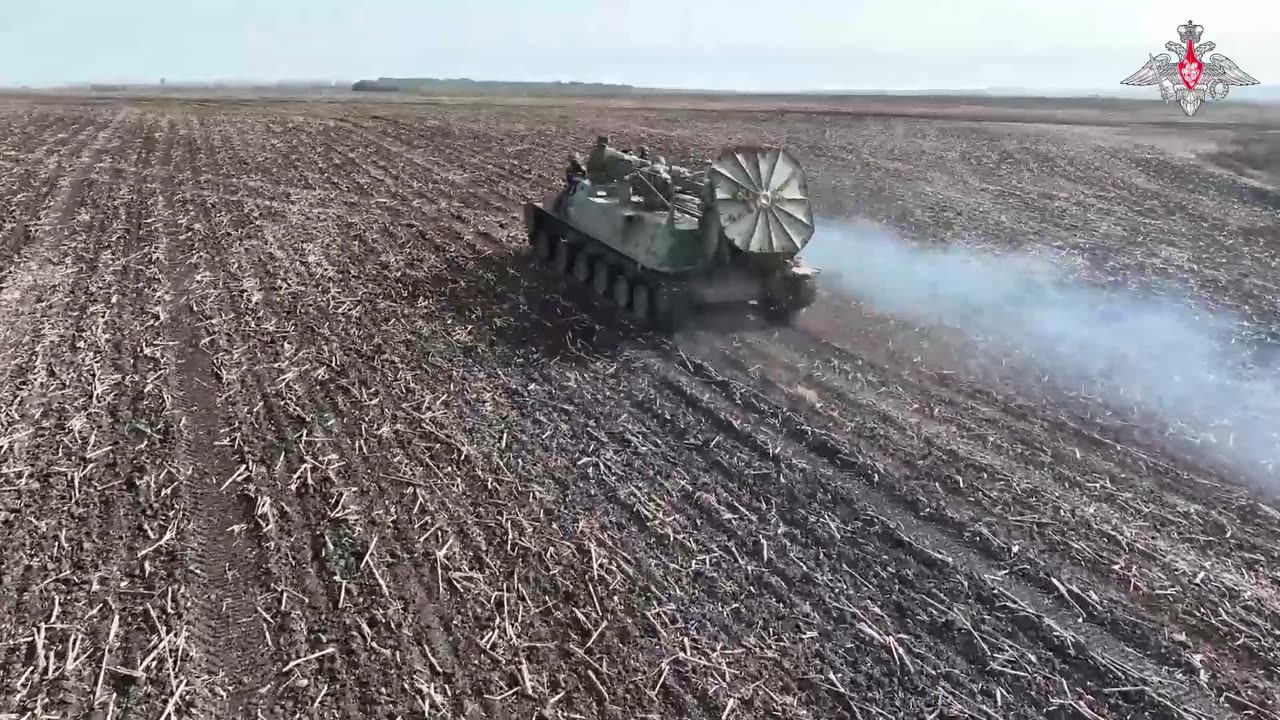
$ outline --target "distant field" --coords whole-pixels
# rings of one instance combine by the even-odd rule
[[[1261,174],[1275,168],[1276,109],[1210,104],[1192,122],[1164,103],[881,98],[405,99],[371,102],[338,93],[324,98],[11,96],[0,105],[0,693],[0,717],[698,718],[1280,718],[1280,509],[1233,473],[1169,440],[1176,431],[1225,444],[1220,428],[1168,428],[987,356],[940,330],[880,315],[833,290],[792,329],[700,328],[668,340],[637,334],[578,289],[525,260],[520,205],[558,187],[567,153],[587,150],[598,133],[682,162],[703,162],[731,142],[785,143],[805,165],[821,221],[853,216],[883,223],[922,243],[964,237],[996,248],[1052,248],[1078,256],[1092,278],[1177,277],[1210,302],[1280,326],[1278,192]],[[858,245],[832,250],[856,263]]]
[[[1159,101],[1116,98],[1055,98],[939,95],[902,96],[790,94],[761,95],[726,93],[702,94],[690,92],[626,93],[614,97],[489,94],[430,95],[392,92],[355,92],[345,87],[302,90],[255,88],[198,89],[186,90],[156,88],[102,93],[18,92],[0,93],[0,97],[46,102],[191,101],[337,102],[376,105],[484,104],[582,108],[607,107],[642,109],[680,109],[716,112],[771,112],[844,115],[856,117],[911,117],[956,120],[1075,124],[1114,126],[1135,124],[1190,128],[1245,124],[1260,127],[1280,126],[1280,104],[1273,102],[1212,102],[1190,119],[1175,107]]]

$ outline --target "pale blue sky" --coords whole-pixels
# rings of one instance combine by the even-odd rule
[[[1176,35],[1176,26],[1189,18],[1206,27],[1205,38],[1265,84],[1280,84],[1280,0],[1073,0],[1067,3],[1038,0],[800,0],[780,3],[775,0],[461,0],[446,3],[423,0],[29,0],[0,0],[0,83],[42,85],[94,81],[133,82],[303,78],[351,80],[382,75],[619,82],[637,85],[755,90],[957,88],[1015,86],[1039,89],[1113,87]]]

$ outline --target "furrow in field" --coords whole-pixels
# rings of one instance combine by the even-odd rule
[[[1275,550],[1265,543],[1269,523],[1256,523],[1259,534],[1233,538],[1229,529],[1241,519],[1205,511],[1203,505],[1174,503],[1158,510],[1105,479],[1125,477],[1126,472],[1096,457],[1070,464],[1045,456],[1045,442],[1058,444],[1050,451],[1059,454],[1076,444],[1063,428],[1050,436],[1034,421],[988,421],[989,413],[953,407],[927,384],[903,382],[910,399],[899,404],[890,393],[866,391],[867,373],[858,373],[856,385],[817,371],[787,372],[813,359],[773,347],[752,346],[768,372],[790,376],[784,381],[822,391],[816,401],[848,417],[878,416],[886,422],[859,426],[864,443],[909,464],[920,459],[921,440],[938,455],[919,461],[927,466],[939,456],[950,466],[973,464],[961,483],[943,482],[944,488],[974,521],[994,522],[996,532],[1010,544],[1046,549],[1054,564],[1075,575],[1077,566],[1087,569],[1079,584],[1092,587],[1101,580],[1113,589],[1096,588],[1112,602],[1135,602],[1159,614],[1161,623],[1175,623],[1236,649],[1256,670],[1277,667],[1266,639],[1276,611],[1266,600],[1266,588],[1276,582],[1268,572]],[[1063,527],[1090,527],[1086,543],[1063,534]],[[993,438],[1003,428],[1002,442],[993,446],[974,438]],[[930,417],[911,411],[906,402],[930,409]],[[1150,617],[1143,624],[1156,625]]]
[[[186,190],[207,172],[216,170],[207,137],[209,121],[184,116],[178,119],[178,138],[172,158],[173,185],[161,188],[166,242],[165,262],[169,304],[165,309],[175,373],[170,390],[176,401],[168,419],[177,431],[173,470],[178,476],[177,491],[188,521],[179,540],[186,553],[186,598],[190,606],[184,616],[198,679],[188,698],[197,711],[235,714],[256,704],[260,687],[274,682],[273,673],[284,665],[273,662],[281,655],[261,622],[263,608],[287,607],[289,598],[271,584],[272,573],[261,546],[253,499],[226,486],[245,470],[234,433],[237,403],[228,403],[228,385],[239,379],[223,345],[214,344],[210,325],[223,317],[226,303],[220,292],[225,265],[218,222],[226,221]]]
[[[12,557],[25,559],[5,567],[16,572],[5,583],[28,588],[6,612],[5,635],[29,623],[31,648],[22,640],[11,649],[28,654],[27,672],[10,675],[16,683],[5,696],[20,710],[82,712],[91,707],[131,702],[141,707],[160,702],[149,688],[135,688],[148,638],[158,644],[169,628],[156,617],[170,613],[171,530],[175,523],[174,508],[162,492],[165,468],[163,446],[115,436],[118,428],[127,425],[133,402],[163,403],[154,385],[135,395],[127,389],[140,379],[123,371],[133,362],[131,342],[149,346],[160,334],[131,313],[132,298],[154,292],[154,284],[130,271],[132,229],[140,211],[140,176],[117,170],[98,175],[93,168],[98,157],[148,159],[154,142],[134,115],[122,113],[100,132],[49,213],[38,247],[60,271],[29,310],[27,335],[18,350],[22,362],[7,388],[26,394],[15,399],[22,421],[13,428],[22,441],[12,447],[11,492],[41,507],[19,510],[13,536],[4,538]],[[112,658],[125,669],[118,672],[103,669]],[[170,661],[179,666],[183,659],[175,652]]]
[[[418,601],[431,603],[424,608],[432,615],[445,613],[459,623],[477,628],[472,636],[463,633],[462,655],[457,651],[450,650],[438,659],[443,665],[456,666],[459,657],[478,654],[491,659],[500,651],[496,646],[486,649],[474,648],[473,643],[483,640],[491,634],[479,629],[489,622],[482,609],[492,604],[483,587],[498,587],[502,578],[507,577],[506,571],[493,575],[491,544],[493,540],[492,520],[480,520],[494,517],[494,510],[463,495],[444,494],[432,487],[439,478],[432,473],[438,471],[459,473],[461,481],[474,476],[474,482],[492,485],[493,481],[486,468],[479,468],[485,474],[476,475],[475,460],[450,457],[457,449],[446,445],[425,458],[421,454],[430,447],[419,431],[416,441],[401,440],[386,445],[386,432],[361,438],[360,443],[371,457],[397,457],[404,462],[387,475],[367,474],[352,490],[350,501],[372,523],[390,523],[392,535],[378,535],[378,537],[404,539],[417,535],[417,544],[428,541],[447,553],[434,561],[455,568],[446,587],[474,597],[461,602],[440,596],[441,587],[437,586]],[[337,379],[325,382],[339,396],[334,406],[348,427],[365,426],[388,428],[404,427],[411,428],[422,424],[424,414],[435,415],[434,400],[409,397],[399,398],[397,392],[388,390],[411,382],[416,373],[409,367],[397,367],[387,353],[391,348],[383,346],[381,351],[364,363],[363,367],[374,370],[387,379],[380,382],[357,374],[344,382]],[[353,232],[351,236],[356,244],[310,248],[305,251],[311,281],[306,286],[328,290],[332,274],[353,268],[349,253],[381,256],[403,242],[394,232],[384,240],[377,233],[372,236]],[[344,343],[330,349],[328,335],[343,326],[312,325],[317,315],[328,316],[331,311],[318,309],[326,306],[322,303],[285,303],[284,307],[303,309],[297,318],[304,336],[313,337],[326,354],[330,352],[349,355],[360,351],[359,345]],[[483,691],[496,696],[506,687],[485,687],[481,683],[485,673],[469,668],[455,668],[464,692],[471,686],[470,697],[458,697],[455,702],[481,701]],[[414,507],[435,508],[427,536],[422,536],[422,524],[427,522],[427,518],[408,517],[404,522],[396,522],[394,507],[405,502],[403,495],[410,488],[423,494],[414,501]],[[278,290],[285,277],[291,277],[289,257],[298,254],[293,247],[267,246],[267,251],[274,255],[264,267],[280,268],[280,276],[265,280]],[[305,237],[294,227],[272,235],[280,243],[297,241]],[[544,543],[534,534],[537,545],[529,540],[510,539],[505,545],[517,544],[512,551],[519,554],[524,546],[536,547]],[[521,634],[544,634],[537,629],[536,616],[523,623]],[[340,287],[354,287],[370,278],[350,277]],[[366,243],[371,241],[387,245],[374,254]],[[530,656],[540,652],[536,643],[520,654]],[[429,556],[416,562],[430,570],[433,558]],[[515,597],[518,607],[523,610],[527,605],[527,597]],[[356,599],[357,608],[370,608],[370,600]],[[431,421],[431,426],[439,423],[446,428],[453,424],[444,419]],[[517,505],[511,507],[512,518],[523,517]],[[378,326],[392,330],[385,314]],[[375,623],[373,633],[374,643],[382,639]],[[406,523],[411,519],[418,532],[411,534]],[[511,526],[525,528],[525,533],[534,533],[525,523]],[[347,323],[345,327],[357,329],[368,326]],[[429,580],[437,573],[428,573],[417,581]],[[341,313],[344,304],[330,303],[327,307],[337,307]],[[370,585],[368,592],[378,593],[377,586]],[[490,713],[496,712],[499,706],[491,704]],[[370,409],[369,400],[376,398],[377,402]],[[469,385],[474,389],[478,387],[474,378]],[[387,273],[385,279],[395,278],[395,274]],[[374,448],[385,448],[384,452],[374,452]],[[368,414],[372,408],[378,409],[373,415]],[[583,696],[589,701],[590,691]],[[326,256],[335,255],[336,259],[331,260]],[[392,225],[382,231],[390,232]],[[390,393],[392,400],[384,399]],[[543,683],[534,678],[539,686]]]
[[[1223,514],[1222,521],[1256,524],[1264,543],[1280,537],[1280,517],[1249,498],[1247,491],[1224,478],[1206,479],[1206,469],[1176,456],[1142,418],[1127,419],[1084,398],[1044,387],[1040,376],[1031,377],[1028,371],[964,346],[964,339],[947,337],[938,329],[929,330],[890,320],[871,320],[863,313],[843,327],[829,316],[830,308],[819,307],[816,318],[806,318],[798,333],[786,333],[785,339],[820,361],[828,356],[858,370],[859,379],[891,389],[899,386],[927,392],[941,403],[963,404],[976,419],[1002,429],[995,437],[1004,438],[1006,423],[1012,439],[1025,445],[1043,447],[1046,438],[1063,437],[1064,449],[1083,452],[1073,462],[1094,463],[1097,470],[1110,478],[1103,491],[1130,489],[1135,496],[1155,491],[1175,495],[1179,501],[1175,509]],[[857,354],[845,347],[858,347]]]
[[[837,467],[855,471],[855,478],[890,491],[887,502],[912,514],[953,534],[960,540],[1001,561],[1013,560],[1012,548],[977,527],[972,528],[956,514],[953,508],[932,501],[919,491],[901,485],[901,473],[911,468],[865,459],[878,457],[869,446],[846,445],[839,430],[822,421],[816,426],[810,424],[812,417],[822,418],[821,414],[800,415],[796,410],[805,406],[803,398],[763,378],[752,377],[749,364],[734,355],[722,353],[712,364],[694,363],[693,370],[751,409],[773,419],[794,440],[800,442]],[[1053,573],[1060,571],[1028,557],[1023,564],[1014,566],[1018,576],[1030,581],[1044,597],[1043,602],[1056,607],[1050,614],[1065,617],[1080,613],[1125,637],[1147,653],[1147,662],[1154,661],[1199,682],[1238,692],[1246,677],[1225,673],[1205,678],[1201,662],[1162,637],[1153,635],[1140,624],[1126,623],[1127,617],[1110,615],[1087,595],[1072,592],[1070,583],[1062,587]],[[1117,645],[1116,640],[1106,640],[1085,628],[1080,629],[1094,641]],[[916,533],[928,535],[927,528],[917,526]],[[1032,562],[1029,573],[1025,562]]]
[[[80,177],[84,173],[86,153],[95,158],[99,133],[103,126],[103,121],[98,115],[87,115],[64,132],[48,138],[32,157],[25,158],[12,186],[8,186],[3,201],[9,208],[0,244],[0,288],[9,291],[15,280],[11,277],[16,267],[22,264],[29,247],[41,232],[41,218],[48,217],[49,208],[59,201],[53,197],[68,177]],[[3,292],[2,297],[16,299],[10,292]]]

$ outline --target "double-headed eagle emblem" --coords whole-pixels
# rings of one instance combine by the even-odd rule
[[[1224,55],[1215,53],[1205,62],[1200,59],[1216,48],[1215,42],[1199,43],[1204,27],[1190,22],[1177,28],[1181,43],[1167,42],[1165,48],[1173,54],[1150,55],[1149,60],[1141,69],[1121,82],[1125,85],[1136,86],[1158,85],[1164,102],[1177,102],[1188,117],[1193,115],[1207,98],[1221,100],[1227,97],[1230,86],[1257,85],[1258,81],[1243,71],[1231,60]],[[1181,60],[1174,64],[1173,59],[1180,56]]]

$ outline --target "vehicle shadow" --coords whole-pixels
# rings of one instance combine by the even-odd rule
[[[457,276],[444,283],[442,310],[451,313],[454,321],[462,321],[472,332],[489,340],[496,351],[583,364],[628,351],[656,349],[689,334],[727,334],[765,329],[768,324],[751,314],[729,310],[710,313],[689,320],[677,334],[644,329],[571,278],[562,277],[537,262],[524,246],[514,247],[495,241],[493,249],[459,264]]]
[[[566,278],[567,287],[560,286],[551,272],[537,266],[524,247],[515,248],[495,241],[492,249],[458,263],[455,267],[457,274],[444,284],[441,311],[452,314],[452,320],[465,326],[469,334],[496,352],[585,364],[644,342],[646,334],[594,302],[590,294],[577,288]]]

